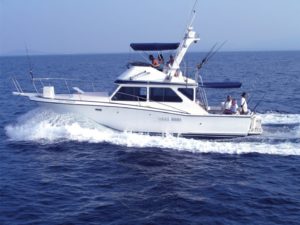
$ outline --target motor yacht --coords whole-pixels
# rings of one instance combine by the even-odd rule
[[[116,88],[111,94],[95,91],[89,91],[79,87],[67,84],[70,79],[58,78],[66,87],[66,93],[56,93],[56,87],[50,83],[55,78],[31,78],[36,92],[24,92],[16,78],[12,79],[17,90],[12,94],[26,97],[40,105],[60,113],[75,113],[92,120],[104,126],[120,132],[133,132],[160,135],[168,134],[187,137],[199,137],[212,138],[235,137],[251,135],[258,135],[262,133],[261,119],[254,112],[247,114],[224,114],[222,106],[214,107],[208,105],[205,90],[207,84],[203,83],[199,73],[200,65],[196,66],[195,78],[188,77],[181,69],[181,63],[189,47],[200,40],[192,25],[188,25],[182,41],[178,43],[131,43],[131,48],[136,51],[157,51],[172,50],[176,51],[173,62],[163,63],[158,68],[149,62],[129,62],[126,70],[115,79]]]

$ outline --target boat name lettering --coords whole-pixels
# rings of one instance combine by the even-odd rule
[[[159,117],[158,120],[161,121],[167,121],[176,122],[180,122],[181,120],[181,118],[174,117],[168,118],[170,117]]]

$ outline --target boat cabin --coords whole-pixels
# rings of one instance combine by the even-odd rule
[[[176,73],[172,75],[174,68],[170,65],[165,64],[160,69],[153,67],[149,62],[132,62],[128,64],[128,69],[117,78],[115,82],[119,87],[114,91],[110,97],[110,101],[119,103],[124,102],[128,104],[139,105],[156,108],[161,108],[167,110],[177,111],[181,113],[188,113],[186,114],[195,113],[205,114],[208,112],[199,105],[196,99],[196,91],[198,84],[195,80],[185,77],[178,67],[176,69]],[[132,43],[130,46],[137,51],[156,51],[173,50],[177,49],[180,43]]]

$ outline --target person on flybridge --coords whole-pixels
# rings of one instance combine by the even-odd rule
[[[149,59],[151,62],[152,67],[157,68],[159,68],[160,64],[158,60],[152,55],[149,55]]]
[[[158,57],[158,61],[162,66],[164,63],[164,58],[162,54],[159,54]]]
[[[167,63],[167,66],[170,67],[172,66],[174,62],[174,58],[173,55],[170,55],[169,60]]]
[[[149,59],[151,62],[151,66],[159,70],[159,71],[163,71],[165,67],[165,63],[164,58],[162,54],[158,54],[157,60],[152,54],[150,56],[149,54]],[[170,58],[169,60],[166,64],[166,66],[171,67],[173,65],[174,61],[174,57],[171,55],[170,54]]]

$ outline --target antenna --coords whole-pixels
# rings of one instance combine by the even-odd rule
[[[197,34],[191,26],[194,20],[195,16],[195,12],[196,12],[195,8],[198,1],[199,0],[196,0],[193,7],[191,14],[191,19],[188,25],[189,25],[184,33],[184,35],[183,39],[180,44],[175,57],[174,60],[174,62],[168,73],[169,76],[173,76],[174,75],[176,70],[180,69],[180,63],[182,62],[183,58],[187,51],[189,47],[192,43],[196,43],[196,42],[201,39],[197,36]]]
[[[192,25],[195,19],[196,15],[196,8],[198,1],[199,0],[195,0],[193,7],[191,11],[190,15],[189,19],[190,18],[188,22],[187,26],[184,31],[184,33],[185,35],[188,30]]]
[[[191,17],[190,22],[188,26],[189,27],[191,27],[194,21],[196,14],[196,8],[198,1],[199,0],[196,0],[194,4],[192,9],[190,19]]]

